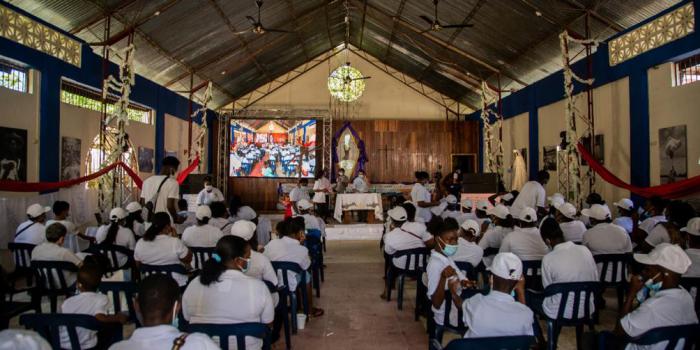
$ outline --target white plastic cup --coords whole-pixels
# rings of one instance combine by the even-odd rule
[[[307,315],[306,315],[302,313],[298,313],[297,316],[297,328],[301,330],[305,328],[306,318],[307,320]]]

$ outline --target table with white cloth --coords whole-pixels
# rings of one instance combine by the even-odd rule
[[[335,204],[334,217],[337,221],[342,222],[343,212],[348,211],[353,211],[366,210],[374,212],[374,217],[378,220],[383,220],[383,212],[382,199],[380,193],[344,193],[337,195]]]

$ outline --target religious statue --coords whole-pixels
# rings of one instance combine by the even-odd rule
[[[352,178],[356,175],[358,171],[364,169],[364,164],[366,157],[364,147],[364,143],[359,137],[348,121],[335,133],[333,140],[333,160],[337,166],[336,170],[344,169],[344,173],[348,178]]]

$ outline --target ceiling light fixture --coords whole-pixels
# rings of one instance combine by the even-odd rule
[[[537,17],[541,17],[542,15],[542,11],[541,13],[538,9],[536,12],[535,10],[535,14]]]
[[[221,75],[225,75],[227,73],[226,70],[222,70],[224,71],[221,71]]]
[[[160,11],[156,11],[154,14],[154,16],[158,16],[162,13]]]

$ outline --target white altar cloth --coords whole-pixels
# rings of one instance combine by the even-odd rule
[[[343,211],[358,210],[373,210],[376,219],[382,222],[383,216],[382,199],[380,193],[345,193],[336,195],[336,200],[334,213],[334,217],[337,221],[342,222]]]
[[[349,225],[335,225],[326,227],[326,240],[380,240],[385,226],[381,224],[351,224]]]

